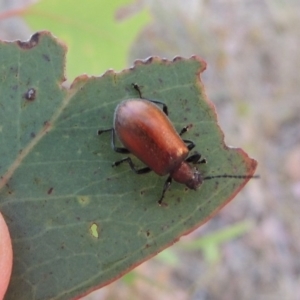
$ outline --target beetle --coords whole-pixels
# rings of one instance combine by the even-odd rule
[[[113,163],[113,166],[117,166],[126,161],[132,170],[137,174],[144,174],[153,171],[160,176],[169,175],[165,182],[161,196],[157,203],[161,205],[165,195],[173,180],[179,183],[184,184],[190,189],[195,190],[200,187],[204,180],[223,177],[232,178],[248,178],[251,176],[227,175],[220,175],[203,177],[199,170],[193,165],[206,163],[206,160],[197,152],[189,156],[190,151],[197,146],[191,141],[180,138],[192,125],[185,126],[178,134],[168,116],[168,107],[162,102],[143,98],[140,88],[135,82],[132,86],[139,93],[139,98],[132,98],[122,101],[116,108],[114,114],[113,128],[98,130],[98,136],[105,132],[111,132],[111,144],[114,151],[125,154],[131,153],[143,162],[147,166],[137,170],[129,156]],[[124,147],[117,147],[115,143],[115,135],[120,140]],[[162,110],[157,106],[161,104]]]

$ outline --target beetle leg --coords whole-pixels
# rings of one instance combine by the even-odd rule
[[[137,83],[132,83],[133,88],[138,92],[140,98],[143,99],[147,100],[153,103],[160,105],[162,105],[163,109],[163,111],[168,117],[168,109],[167,105],[162,102],[156,100],[148,99],[143,97],[139,86]]]
[[[189,130],[192,126],[192,124],[190,124],[186,126],[182,128],[182,129],[179,134],[181,136],[182,135]]]
[[[162,105],[163,108],[163,112],[168,116],[168,109],[167,105],[162,102],[154,100],[143,98],[153,103],[160,105]]]
[[[136,83],[132,83],[132,87],[138,92],[140,98],[143,99],[141,91],[139,85]]]
[[[195,164],[201,164],[206,163],[206,159],[205,158],[201,159],[201,155],[202,154],[196,153],[192,155],[185,160],[187,162]]]
[[[101,135],[102,133],[111,131],[111,146],[115,152],[120,153],[127,154],[131,152],[127,149],[122,147],[116,147],[115,142],[115,132],[114,128],[110,128],[108,129],[102,130],[98,130],[98,135]]]
[[[190,152],[195,146],[196,146],[193,141],[187,140],[183,140],[187,145],[188,143],[187,147]]]
[[[162,193],[161,197],[158,201],[158,203],[161,207],[162,203],[165,193],[169,188],[172,182],[172,178],[170,175],[165,182]]]
[[[137,174],[143,174],[153,171],[148,167],[143,168],[139,169],[136,169],[130,157],[125,157],[127,158],[124,158],[114,163],[113,166],[117,166],[124,162],[127,162],[132,170],[133,171]]]

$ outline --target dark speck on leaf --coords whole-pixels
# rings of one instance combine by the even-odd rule
[[[46,54],[44,54],[42,55],[44,59],[48,62],[50,62],[50,57]]]
[[[30,88],[24,95],[25,99],[29,101],[31,101],[35,100],[36,96],[36,90],[32,88]]]
[[[53,187],[52,187],[48,190],[47,194],[48,192],[48,195],[52,194],[53,190]]]
[[[11,66],[10,69],[11,72],[17,74],[18,72],[18,68],[15,66]]]

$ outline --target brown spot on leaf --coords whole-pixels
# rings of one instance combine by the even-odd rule
[[[46,129],[50,127],[50,122],[49,121],[45,121],[44,124],[44,125],[46,128]]]
[[[17,41],[17,43],[19,46],[21,48],[25,50],[26,50],[30,49],[34,47],[38,44],[40,36],[40,33],[34,33],[36,34],[32,35],[31,39],[28,41],[27,42]]]
[[[48,191],[47,193],[48,195],[52,194],[54,188],[52,186]]]

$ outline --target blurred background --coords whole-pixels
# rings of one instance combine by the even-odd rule
[[[295,0],[184,0],[139,0],[115,10],[114,22],[121,22],[142,11],[150,17],[137,31],[128,48],[124,52],[125,64],[110,67],[119,70],[131,66],[136,59],[155,55],[171,59],[175,56],[189,57],[195,53],[205,60],[208,66],[202,77],[208,96],[216,106],[221,127],[225,134],[225,140],[228,145],[241,147],[259,162],[257,173],[261,175],[260,179],[249,182],[239,195],[206,224],[154,258],[144,263],[116,282],[83,298],[87,300],[98,299],[168,299],[183,300],[240,299],[275,300],[279,299],[300,300],[300,101],[300,2]],[[7,40],[21,39],[26,41],[36,29],[19,14],[18,10],[33,2],[28,0],[0,0],[0,38]],[[64,41],[64,35],[55,34]],[[112,1],[99,1],[108,5]],[[9,15],[14,9],[17,13]],[[77,74],[68,74],[71,78]]]

